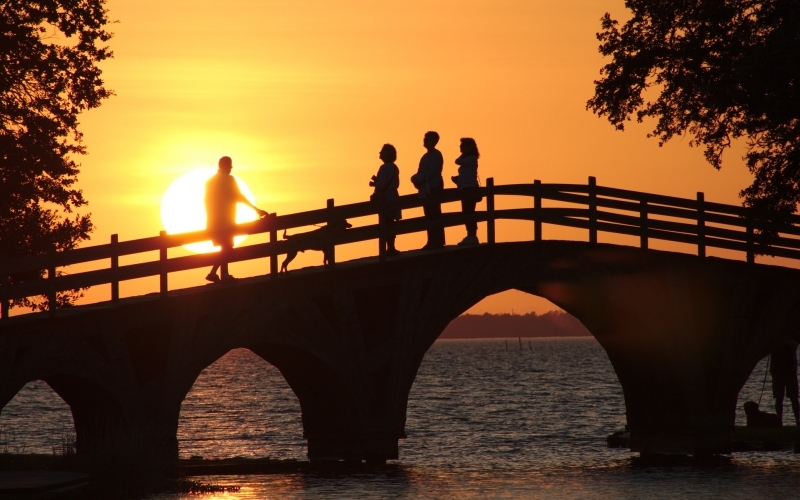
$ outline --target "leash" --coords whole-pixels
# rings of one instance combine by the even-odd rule
[[[760,405],[765,387],[767,376],[768,371],[771,360],[771,354],[768,359],[768,362],[766,366],[765,374],[761,392],[759,399],[758,405],[760,406]]]
[[[285,241],[287,237],[287,229],[284,229],[283,235],[282,237]],[[324,227],[328,227],[327,226],[323,226],[319,224],[312,224],[312,226],[320,228]]]

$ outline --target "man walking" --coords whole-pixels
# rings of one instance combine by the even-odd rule
[[[235,178],[231,176],[232,160],[229,156],[223,156],[218,163],[218,171],[205,183],[205,202],[207,221],[206,228],[210,235],[215,246],[221,246],[220,262],[214,265],[205,280],[217,283],[233,277],[228,274],[227,264],[229,255],[233,247],[233,238],[236,224],[235,217],[237,204],[242,203],[254,209],[260,217],[264,217],[268,213],[253,205],[240,191]],[[222,266],[221,277],[217,275],[217,270]]]
[[[772,376],[772,384],[776,413],[782,422],[784,393],[790,401],[796,424],[800,427],[800,403],[798,399],[797,358],[796,352],[798,347],[798,343],[792,340],[775,349],[771,354],[770,365],[770,372]]]
[[[423,144],[427,151],[421,158],[417,173],[411,177],[411,181],[418,190],[420,198],[426,198],[423,208],[425,217],[430,221],[441,219],[441,204],[438,198],[444,187],[442,175],[443,165],[443,158],[441,152],[435,148],[439,140],[439,134],[434,131],[429,131],[424,136]],[[443,226],[427,229],[427,242],[423,249],[435,249],[445,247],[445,234]]]

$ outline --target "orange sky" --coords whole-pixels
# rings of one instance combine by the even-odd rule
[[[662,148],[646,136],[648,125],[631,125],[624,134],[584,109],[603,62],[595,36],[601,16],[608,11],[618,18],[626,18],[623,0],[405,1],[390,6],[375,1],[109,1],[114,37],[110,43],[116,58],[102,64],[106,83],[117,95],[81,117],[88,155],[82,159],[81,185],[97,228],[90,244],[105,243],[114,232],[123,240],[155,235],[162,227],[159,217],[160,198],[173,179],[192,169],[214,166],[222,154],[234,157],[234,173],[244,179],[256,195],[258,206],[271,212],[286,213],[322,207],[331,196],[338,204],[367,200],[369,178],[378,168],[377,152],[385,141],[397,146],[402,194],[414,191],[408,179],[416,169],[425,130],[440,132],[446,179],[455,174],[459,137],[474,136],[481,150],[481,178],[494,177],[496,183],[547,182],[585,182],[588,175],[596,175],[599,184],[687,197],[704,190],[707,200],[738,204],[738,191],[750,183],[740,147],[726,156],[727,166],[719,173],[703,161],[702,151],[680,138]],[[549,305],[512,295],[480,304],[473,312],[547,310]],[[529,238],[530,224],[499,225],[499,240]],[[170,279],[173,287],[202,284],[203,271],[195,271]],[[123,285],[123,295],[155,291],[155,280]],[[231,272],[242,275],[263,273],[264,264],[237,264]],[[400,250],[420,247],[424,240],[411,236],[399,241]],[[322,258],[312,252],[298,259],[299,265],[319,264]],[[545,237],[573,237],[575,233],[546,229]],[[341,251],[339,259],[360,255],[364,248]],[[447,232],[452,244],[463,236],[461,228]],[[96,300],[107,299],[105,290],[89,292]]]

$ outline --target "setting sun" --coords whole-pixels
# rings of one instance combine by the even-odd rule
[[[206,229],[206,216],[204,202],[204,195],[205,183],[217,170],[212,168],[205,168],[191,171],[177,178],[169,187],[164,194],[161,203],[161,220],[166,231],[170,234],[182,233]],[[236,214],[236,224],[254,221],[258,218],[256,212],[251,208],[240,203],[237,207]],[[209,241],[185,245],[187,249],[199,253],[203,253],[220,250]],[[252,204],[256,201],[248,186],[241,179],[234,176],[242,193]],[[247,236],[237,236],[234,241],[235,246],[240,244]]]

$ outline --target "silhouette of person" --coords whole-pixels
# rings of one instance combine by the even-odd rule
[[[426,198],[423,208],[425,217],[429,220],[436,220],[441,218],[441,205],[436,196],[443,191],[444,185],[442,176],[443,164],[443,158],[441,152],[435,148],[439,140],[439,134],[434,131],[429,131],[424,135],[423,144],[427,151],[420,160],[417,173],[411,177],[411,181],[418,190],[420,198]],[[445,247],[445,234],[444,227],[427,229],[427,242],[422,249],[435,249]]]
[[[396,220],[400,220],[402,215],[398,204],[399,200],[399,169],[395,164],[397,156],[395,147],[390,144],[384,144],[378,156],[383,162],[376,175],[372,177],[369,185],[375,187],[370,199],[382,205],[381,215],[388,227],[392,226]],[[395,247],[395,235],[386,238],[387,255],[393,255],[399,253]]]
[[[783,416],[783,407],[784,393],[790,401],[796,424],[800,427],[800,402],[798,398],[797,359],[797,353],[798,343],[792,340],[780,346],[772,351],[770,362],[770,372],[772,376],[772,386],[776,412],[781,421]]]
[[[475,140],[472,138],[462,138],[460,145],[461,155],[454,162],[459,165],[458,171],[458,175],[451,178],[456,184],[461,195],[462,213],[469,214],[475,213],[476,205],[482,198],[475,190],[479,185],[477,172],[479,153]],[[472,221],[465,224],[467,232],[467,236],[462,241],[457,244],[460,246],[478,245],[479,241],[477,235],[477,222]]]
[[[218,171],[205,183],[205,195],[204,199],[206,211],[207,223],[206,227],[215,246],[221,246],[220,262],[214,265],[205,279],[215,283],[233,278],[227,273],[227,257],[233,246],[233,235],[236,223],[235,218],[237,204],[242,203],[254,209],[262,218],[268,213],[251,204],[241,192],[235,179],[231,174],[232,166],[232,159],[226,155],[218,160]],[[222,266],[221,277],[217,275],[217,270]]]

